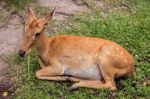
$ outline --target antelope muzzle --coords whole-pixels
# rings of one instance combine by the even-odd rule
[[[24,57],[26,53],[25,51],[20,49],[18,52],[19,56]]]

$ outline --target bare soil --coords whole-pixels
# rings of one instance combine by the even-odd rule
[[[87,11],[88,9],[86,5],[78,5],[72,0],[37,0],[38,4],[42,6],[53,8],[55,8],[55,13],[53,17],[54,20],[64,20],[68,18],[69,18],[70,15],[73,15],[78,12]]]
[[[5,27],[1,29],[0,30],[0,54],[1,58],[0,61],[0,74],[5,74],[3,73],[7,72],[7,68],[9,67],[3,60],[2,62],[2,58],[8,55],[9,55],[14,52],[17,51],[19,45],[22,38],[23,30],[23,25],[19,22],[20,20],[18,16],[16,15],[12,15],[10,18],[9,22],[8,23],[7,27]]]
[[[6,58],[7,57],[14,52],[16,52],[18,49],[18,47],[21,41],[23,32],[23,24],[22,24],[19,16],[15,14],[10,15],[10,12],[5,9],[1,4],[0,2],[0,99],[11,99],[12,95],[10,94],[14,91],[10,89],[12,88],[11,86],[12,84],[10,80],[11,78],[9,74],[9,69],[10,67],[9,63]],[[7,96],[3,97],[4,92],[7,93]],[[8,18],[9,16],[9,20]],[[8,23],[7,21],[8,19]]]

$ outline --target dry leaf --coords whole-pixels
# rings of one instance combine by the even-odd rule
[[[3,97],[7,97],[8,96],[8,92],[3,92]]]

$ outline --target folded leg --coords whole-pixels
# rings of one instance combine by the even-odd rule
[[[73,90],[78,88],[81,87],[93,88],[98,89],[105,89],[116,90],[116,87],[112,86],[114,84],[109,83],[105,83],[101,81],[80,81],[80,82],[73,84],[70,88],[70,90]]]

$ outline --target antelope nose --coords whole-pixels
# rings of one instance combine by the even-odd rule
[[[24,50],[20,50],[18,51],[19,55],[19,56],[24,57],[24,56],[26,52]]]

